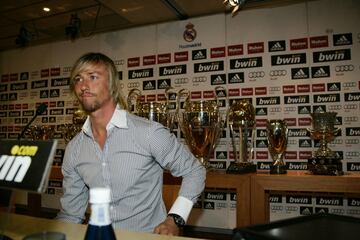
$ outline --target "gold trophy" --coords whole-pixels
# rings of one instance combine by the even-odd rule
[[[141,99],[142,95],[140,90],[136,89],[131,89],[127,97],[127,102],[129,110],[136,115],[146,118],[150,120],[155,121],[160,123],[166,127],[170,128],[172,125],[173,117],[171,117],[168,108],[168,97],[170,93],[171,88],[167,88],[165,91],[166,102],[153,102],[155,101],[147,102],[143,102]],[[131,103],[135,100],[135,104]],[[131,106],[134,105],[134,107]]]
[[[28,128],[25,132],[25,137],[29,139],[36,140],[47,140],[52,139],[52,137],[55,131],[55,127],[54,126],[44,125],[36,125]]]
[[[323,175],[343,175],[342,164],[340,160],[332,150],[328,147],[328,143],[334,140],[335,136],[339,131],[339,128],[334,128],[337,112],[316,112],[310,114],[312,118],[312,129],[307,129],[314,140],[318,140],[320,144],[319,148],[308,161],[308,170],[314,174]]]
[[[286,168],[287,168],[285,163],[283,159],[283,156],[287,146],[288,136],[288,128],[286,122],[283,120],[277,119],[272,120],[267,120],[267,124],[266,129],[267,135],[268,149],[273,161],[270,167],[270,174],[284,174],[287,172]]]
[[[230,164],[226,171],[228,173],[241,173],[256,172],[256,165],[248,160],[253,158],[255,128],[256,124],[255,117],[255,110],[252,104],[247,100],[241,100],[233,102],[230,107],[229,105],[227,116],[229,128],[231,133],[231,137],[234,156],[235,161]],[[238,135],[238,141],[235,140]]]
[[[216,146],[221,134],[222,127],[224,123],[221,118],[217,100],[208,100],[190,101],[190,94],[187,90],[183,89],[178,92],[178,101],[177,106],[180,107],[180,98],[187,92],[187,97],[184,103],[184,110],[182,114],[178,114],[180,128],[184,135],[185,140],[191,151],[204,167],[211,169],[209,162],[210,156],[213,152]]]
[[[78,109],[74,111],[72,118],[72,123],[70,123],[64,124],[60,126],[60,129],[63,134],[63,137],[66,143],[67,143],[81,131],[83,125],[87,118],[87,114],[81,109]]]

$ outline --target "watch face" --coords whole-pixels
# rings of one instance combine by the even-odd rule
[[[175,224],[180,227],[185,225],[185,223],[184,219],[180,216],[176,214],[169,214],[169,216],[173,217]]]

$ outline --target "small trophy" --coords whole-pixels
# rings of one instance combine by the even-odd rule
[[[157,102],[153,101],[149,102],[142,102],[141,98],[142,96],[141,91],[137,89],[131,89],[127,97],[127,102],[129,110],[138,116],[146,118],[150,120],[158,122],[165,126],[170,128],[173,124],[173,120],[174,118],[170,116],[168,109],[168,97],[170,89],[169,87],[165,91],[166,102]],[[132,110],[132,101],[135,100],[134,108]]]
[[[220,137],[223,124],[224,124],[221,118],[217,101],[208,100],[190,101],[190,94],[187,92],[187,97],[184,103],[184,112],[178,116],[180,128],[184,135],[185,140],[191,151],[204,167],[211,170],[211,167],[209,163],[210,155],[214,150]],[[184,88],[178,94],[180,98],[184,94]],[[180,105],[179,101],[177,105]]]
[[[321,175],[343,175],[341,159],[328,147],[328,143],[334,140],[335,136],[339,131],[339,128],[334,128],[337,112],[316,112],[311,114],[312,120],[312,129],[307,129],[314,140],[318,140],[320,144],[319,149],[314,153],[312,158],[308,159],[308,170],[314,174]]]
[[[288,130],[286,122],[283,120],[277,119],[272,120],[267,120],[267,124],[266,129],[267,135],[268,149],[271,155],[273,161],[270,167],[270,174],[284,174],[287,172],[285,163],[283,160],[283,156],[287,146],[288,136]]]
[[[239,100],[241,101],[236,101],[229,107],[228,114],[228,123],[231,134],[232,145],[233,149],[234,157],[235,161],[230,164],[226,171],[228,173],[243,173],[256,172],[256,165],[248,160],[253,157],[253,151],[254,137],[255,131],[254,129],[256,124],[255,119],[255,110],[253,106],[249,101],[245,100]],[[237,141],[234,139],[238,139]]]
[[[86,120],[87,116],[87,114],[81,109],[77,109],[73,114],[72,123],[70,123],[64,124],[60,126],[60,130],[62,131],[65,142],[67,143],[80,132],[83,125]]]

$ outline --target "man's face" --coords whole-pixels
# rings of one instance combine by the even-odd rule
[[[109,93],[109,75],[107,70],[105,66],[101,64],[95,65],[90,65],[77,75],[76,75],[74,80],[75,82],[74,87],[75,93],[77,97],[82,105],[84,110],[89,113],[93,112],[99,109],[103,106],[107,104],[112,103],[112,99]]]

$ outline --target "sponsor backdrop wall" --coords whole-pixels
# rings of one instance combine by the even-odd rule
[[[185,88],[191,91],[191,99],[214,99],[216,93],[220,100],[222,113],[226,111],[228,105],[225,95],[230,99],[249,99],[256,109],[256,122],[255,161],[259,170],[267,170],[271,161],[266,142],[265,125],[267,119],[285,118],[289,126],[289,139],[285,159],[289,170],[306,170],[306,161],[319,144],[311,139],[306,129],[312,126],[310,113],[319,109],[338,112],[336,126],[341,130],[330,146],[342,159],[344,171],[360,171],[360,124],[359,120],[360,98],[360,34],[358,24],[360,20],[360,3],[356,1],[321,0],[273,8],[240,11],[235,17],[222,14],[113,32],[76,40],[75,42],[61,42],[2,52],[0,56],[0,139],[16,139],[18,134],[34,115],[36,107],[42,103],[48,103],[48,110],[36,119],[33,124],[52,126],[56,130],[52,137],[60,140],[53,165],[61,165],[66,144],[59,125],[72,122],[72,114],[79,106],[69,91],[69,73],[74,60],[87,51],[101,51],[115,60],[119,73],[124,96],[133,88],[139,88],[147,101],[164,101],[164,90],[170,86],[176,91]],[[342,195],[289,193],[273,193],[270,200],[271,220],[279,219],[322,211],[360,217],[360,198]],[[235,228],[236,195],[230,189],[206,189],[191,215],[190,225],[224,228]],[[225,129],[210,163],[214,167],[225,170],[233,158],[229,130]],[[43,207],[58,208],[62,182],[51,178],[47,193],[42,195]],[[183,141],[180,130],[175,128],[174,133]],[[223,86],[227,91],[213,91],[218,86]]]

